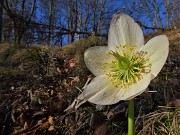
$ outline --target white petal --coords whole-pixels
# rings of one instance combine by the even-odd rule
[[[84,59],[85,63],[88,68],[93,74],[97,76],[100,75],[107,73],[109,70],[108,66],[103,67],[106,69],[103,70],[102,66],[104,66],[104,63],[108,63],[108,62],[112,61],[112,56],[109,56],[107,55],[109,51],[107,46],[94,46],[96,47],[92,47],[86,50],[84,54]]]
[[[91,84],[87,85],[83,92],[84,96],[84,98],[88,100],[90,102],[95,104],[104,105],[113,104],[118,102],[119,100],[116,96],[119,91],[118,89],[114,89],[114,87],[113,87],[111,82],[110,81],[107,77],[106,75],[101,75],[96,77],[89,83]]]
[[[143,75],[143,79],[142,79],[136,83],[130,86],[129,88],[125,89],[121,89],[119,93],[118,92],[119,96],[120,98],[121,96],[121,100],[129,100],[139,95],[144,92],[150,83],[151,78],[151,74],[146,74],[148,75]]]
[[[150,74],[146,75],[145,75],[143,79],[127,88],[128,89],[123,89],[120,87],[113,87],[111,81],[106,77],[108,76],[102,75],[98,76],[94,78],[91,82],[85,89],[83,93],[84,94],[84,98],[91,102],[95,104],[103,105],[107,105],[114,104],[120,101],[121,100],[128,100],[142,93],[149,84],[150,82]]]
[[[147,42],[143,49],[143,51],[147,51],[147,55],[146,56],[150,58],[150,62],[152,65],[151,69],[152,79],[155,78],[162,68],[165,63],[168,56],[169,50],[169,42],[167,36],[163,35],[159,35],[161,36],[157,36],[153,38]]]
[[[139,25],[136,23],[134,21],[130,16],[123,14],[119,13],[121,14],[114,15],[114,16],[111,22],[109,31],[108,36],[108,44],[109,50],[111,50],[115,51],[117,49],[116,46],[119,45],[137,45],[139,49],[140,48],[144,45],[144,40],[143,33]]]

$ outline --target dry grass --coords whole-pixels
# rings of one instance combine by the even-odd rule
[[[142,126],[143,124],[142,130],[138,131],[138,135],[171,135],[178,135],[180,132],[180,110],[178,109],[174,111],[171,111],[173,110],[166,112],[168,111],[162,112],[153,112],[149,114],[137,118],[136,121],[138,123],[136,127],[138,130],[138,126]]]

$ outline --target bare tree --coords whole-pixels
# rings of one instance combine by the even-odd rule
[[[0,43],[2,40],[2,36],[3,32],[2,27],[3,29],[3,12],[4,0],[1,0],[0,5]]]
[[[1,0],[0,11],[3,11],[3,4],[5,11],[0,13],[0,42],[3,34],[4,39],[14,40],[15,43],[32,43],[34,42],[40,44],[44,43],[52,46],[61,44],[74,42],[75,40],[89,37],[93,32],[95,36],[107,37],[108,30],[112,15],[118,11],[123,12],[130,15],[141,25],[144,30],[163,30],[166,28],[172,28],[176,21],[179,15],[177,11],[178,11],[178,4],[177,0],[158,0],[135,0],[137,1],[129,0],[124,1],[108,0],[42,0]],[[2,20],[7,23],[2,24]]]
[[[167,28],[174,27],[175,27],[175,23],[179,17],[179,12],[177,11],[178,9],[178,5],[179,7],[178,2],[179,1],[173,0],[166,0],[165,2],[166,16],[166,26]]]
[[[28,28],[35,10],[36,0],[32,0],[34,1],[32,3],[25,0],[20,1],[16,0],[16,2],[8,0],[6,0],[5,3],[4,7],[8,15],[12,22],[13,26],[12,32],[14,36],[14,42],[20,44],[24,35],[24,34]],[[28,2],[28,4],[25,3]]]
[[[107,34],[109,23],[111,19],[112,14],[116,12],[114,11],[117,11],[117,6],[115,9],[114,4],[115,0],[101,0],[103,1],[97,0],[84,0],[80,1],[76,0],[66,0],[68,1],[64,2],[64,7],[67,9],[63,9],[69,14],[64,15],[67,16],[66,19],[66,20],[68,27],[67,29],[69,30],[69,42],[73,42],[75,34],[77,35],[77,34],[81,37],[85,37],[91,35],[92,32],[96,34],[94,35],[104,35],[105,32]],[[80,33],[82,34],[80,35],[79,35]]]

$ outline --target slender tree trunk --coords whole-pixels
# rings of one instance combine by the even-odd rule
[[[148,15],[153,26],[154,27],[155,26],[153,22],[153,17],[151,13],[151,11],[147,3],[147,0],[145,0],[143,1],[145,6],[144,7],[147,13],[147,17]]]
[[[150,1],[155,11],[155,17],[156,27],[161,27],[162,29],[163,26],[161,18],[159,14],[159,8],[156,4],[156,1],[154,0],[152,0]]]
[[[70,0],[67,1],[68,8],[67,19],[68,29],[71,30],[70,26],[70,22],[71,18],[70,20],[71,16],[70,9],[71,9],[70,2]],[[69,34],[68,37],[68,43],[72,42],[71,41],[70,36],[71,38],[71,34]]]
[[[102,21],[104,13],[106,2],[102,2],[101,5],[100,14],[99,15],[97,27],[97,33],[101,33],[102,28],[101,30],[102,27],[101,24],[102,26]]]
[[[4,0],[1,0],[0,5],[0,42],[2,42],[2,38],[3,30],[3,12]]]
[[[172,9],[172,13],[171,11],[172,15],[172,20],[173,28],[177,27],[175,25],[176,18],[175,20],[175,14],[177,3],[176,2],[178,1],[174,0],[173,0]]]
[[[166,12],[166,28],[169,28],[169,0],[166,0],[165,4]]]
[[[96,21],[97,17],[96,16],[97,8],[98,0],[94,0],[93,7],[93,32],[97,33],[97,28]]]

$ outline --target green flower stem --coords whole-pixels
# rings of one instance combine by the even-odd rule
[[[131,99],[128,104],[128,135],[134,135],[134,99]]]

